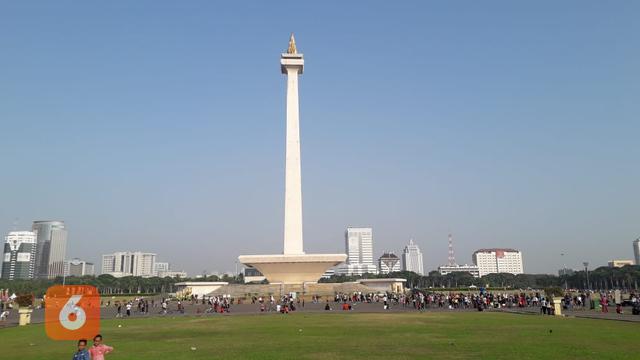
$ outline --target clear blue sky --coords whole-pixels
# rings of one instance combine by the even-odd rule
[[[99,262],[100,254],[120,250],[151,251],[189,273],[234,269],[236,255],[282,251],[284,164],[284,122],[285,80],[279,70],[279,54],[286,49],[289,33],[293,31],[307,64],[300,85],[305,243],[307,252],[344,250],[343,232],[347,225],[373,225],[375,257],[385,250],[400,252],[411,236],[423,250],[427,270],[447,261],[447,232],[453,232],[458,263],[471,262],[471,252],[482,247],[513,247],[523,250],[526,272],[555,272],[563,263],[577,267],[584,259],[601,266],[612,258],[632,258],[632,241],[640,235],[640,3],[636,1],[548,1],[364,2],[324,1],[312,6],[302,2],[219,2],[203,1],[18,2],[1,1],[0,6],[0,227],[9,232],[16,217],[20,228],[28,228],[33,219],[65,219],[70,231],[68,254]]]

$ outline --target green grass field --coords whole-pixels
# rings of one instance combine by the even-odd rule
[[[344,313],[322,313],[279,315],[240,315],[200,318],[194,317],[108,320],[101,322],[105,343],[117,348],[106,360],[127,359],[214,359],[218,358],[243,359],[553,359],[640,359],[640,324],[614,321],[492,313],[459,312],[455,313],[431,313],[390,313],[384,314]],[[45,336],[42,324],[27,327],[0,329],[0,359],[70,359],[76,343],[52,341]]]

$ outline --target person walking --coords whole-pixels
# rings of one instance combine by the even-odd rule
[[[90,355],[92,360],[105,360],[105,355],[111,353],[114,349],[113,347],[103,344],[102,340],[102,336],[99,334],[94,337],[93,342],[93,346],[89,350]]]

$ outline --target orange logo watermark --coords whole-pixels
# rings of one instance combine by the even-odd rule
[[[47,291],[45,301],[45,329],[49,338],[56,340],[77,340],[83,338],[91,338],[99,333],[100,323],[100,297],[97,288],[93,286],[83,285],[75,285],[65,286],[57,285],[50,287]]]

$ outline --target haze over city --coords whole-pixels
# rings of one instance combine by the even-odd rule
[[[526,273],[554,273],[564,264],[576,268],[585,260],[598,267],[613,259],[632,259],[631,242],[640,236],[638,145],[640,82],[639,4],[631,2],[602,5],[598,2],[538,2],[528,5],[505,2],[445,4],[333,3],[333,7],[284,2],[279,6],[255,1],[244,6],[198,2],[176,5],[146,2],[84,5],[65,1],[52,4],[3,3],[0,19],[0,126],[0,158],[4,170],[0,180],[0,225],[4,234],[13,229],[30,229],[32,220],[64,219],[69,231],[67,255],[100,263],[100,255],[125,250],[148,251],[190,273],[233,270],[238,254],[280,252],[282,247],[285,81],[280,73],[278,59],[291,32],[295,32],[299,50],[305,55],[305,73],[299,78],[305,248],[309,252],[344,252],[344,229],[349,225],[373,227],[375,257],[390,249],[399,254],[411,237],[421,247],[427,272],[447,262],[447,235],[453,232],[457,263],[471,263],[471,252],[483,247],[508,247],[522,250]]]

